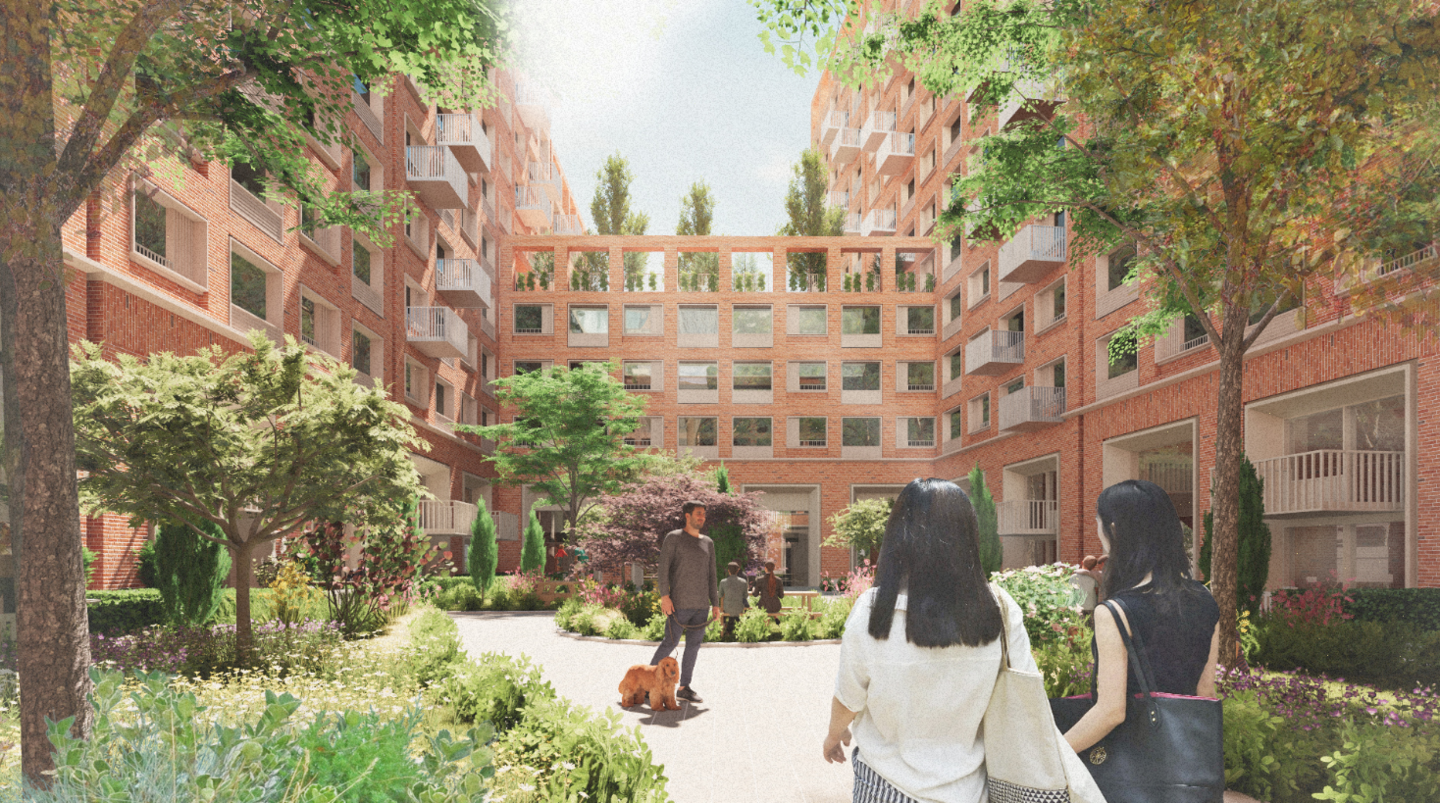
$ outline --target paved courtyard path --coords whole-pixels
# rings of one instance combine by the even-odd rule
[[[454,613],[464,648],[473,656],[488,651],[530,655],[560,695],[595,709],[620,712],[627,730],[638,725],[656,760],[665,766],[669,793],[676,803],[733,803],[737,801],[784,801],[788,803],[844,803],[851,800],[851,766],[825,763],[820,747],[827,725],[840,646],[833,644],[754,647],[702,646],[692,684],[705,701],[699,705],[681,701],[682,710],[652,713],[648,706],[620,709],[617,685],[629,665],[649,662],[654,647],[568,638],[555,631],[552,612]],[[1250,799],[1227,792],[1226,803],[1247,803]]]

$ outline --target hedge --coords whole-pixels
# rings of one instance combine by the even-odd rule
[[[164,621],[162,599],[158,590],[148,588],[104,591],[87,591],[90,631],[94,633],[114,634],[129,633]]]
[[[1389,622],[1398,621],[1408,622],[1426,630],[1440,631],[1440,588],[1409,588],[1403,589],[1381,588],[1357,588],[1346,591],[1353,601],[1345,604],[1344,610],[1359,621]]]

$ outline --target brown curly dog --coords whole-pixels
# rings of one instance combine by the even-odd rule
[[[673,710],[680,710],[675,694],[679,673],[679,663],[674,657],[666,657],[660,661],[658,665],[634,665],[628,669],[618,688],[622,697],[621,706],[626,708],[638,705],[648,696],[649,705],[654,711]]]

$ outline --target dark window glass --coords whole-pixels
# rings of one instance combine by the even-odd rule
[[[167,209],[153,199],[141,192],[136,192],[134,196],[135,200],[135,243],[144,249],[141,253],[163,263],[167,255],[166,225]]]
[[[236,306],[263,320],[267,317],[266,275],[264,271],[239,255],[231,252],[231,303]]]

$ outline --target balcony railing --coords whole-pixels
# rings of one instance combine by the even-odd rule
[[[472,259],[435,259],[435,276],[436,292],[452,306],[460,308],[493,307],[491,277],[482,269],[477,261]]]
[[[459,358],[468,355],[468,328],[455,310],[449,307],[408,307],[406,311],[407,341],[428,356],[436,358]]]
[[[1000,107],[997,120],[999,129],[1003,130],[1013,122],[1038,115],[1048,114],[1056,105],[1056,100],[1059,95],[1052,83],[1035,78],[1023,77],[1015,82],[1011,96],[1005,104]]]
[[[896,223],[896,214],[894,208],[890,209],[873,209],[866,215],[861,224],[860,232],[863,236],[878,235],[889,235],[895,233]]]
[[[532,186],[538,186],[544,190],[552,202],[560,203],[562,199],[558,172],[548,160],[544,161],[532,161],[528,163],[526,173],[528,183]]]
[[[844,209],[848,209],[850,197],[850,193],[846,191],[831,191],[828,195],[828,202],[831,206],[835,206]]]
[[[426,203],[434,209],[456,209],[466,206],[468,201],[468,179],[464,169],[449,147],[441,146],[411,146],[406,148],[406,178],[410,188]]]
[[[821,145],[826,148],[830,147],[833,140],[841,129],[849,126],[848,120],[849,116],[848,112],[832,109],[824,117],[821,127]]]
[[[490,171],[491,143],[476,114],[436,114],[436,138],[438,146],[449,146],[466,171],[486,173]]]
[[[998,530],[999,535],[1022,536],[1041,536],[1058,534],[1059,524],[1058,501],[1048,500],[1016,500],[999,502],[996,506]]]
[[[967,374],[995,375],[1008,371],[1015,365],[1024,363],[1024,332],[1000,330],[992,330],[981,334],[966,345],[965,369]]]
[[[883,175],[898,175],[908,170],[915,156],[915,137],[913,133],[892,132],[882,140],[876,154],[876,163],[878,172]]]
[[[1040,281],[1058,266],[1063,266],[1066,260],[1066,231],[1064,227],[1044,225],[1027,225],[1001,246],[998,260],[1000,281],[1025,283]]]
[[[1278,515],[1320,512],[1386,512],[1403,510],[1406,475],[1406,452],[1343,450],[1316,450],[1255,461],[1256,471],[1262,481],[1266,515]]]
[[[419,500],[418,511],[419,526],[426,536],[444,535],[469,534],[478,511],[477,505],[456,500]]]
[[[844,221],[842,232],[847,235],[861,234],[862,224],[862,215],[858,212],[851,212],[846,214]]]
[[[515,188],[515,206],[516,212],[526,226],[533,229],[543,229],[549,227],[552,223],[552,202],[543,188],[534,186],[520,186]]]
[[[1066,394],[1065,388],[1031,386],[1004,396],[999,401],[999,428],[1003,431],[1026,431],[1042,428],[1061,421],[1065,410]]]
[[[895,131],[896,116],[894,112],[878,111],[872,111],[867,118],[861,130],[861,138],[863,150],[869,153],[875,153],[886,137]]]
[[[515,102],[516,110],[527,127],[533,130],[548,128],[548,113],[543,95],[533,86],[517,81],[515,87]]]
[[[837,166],[844,166],[849,164],[860,154],[860,133],[858,129],[847,127],[840,129],[831,147],[831,162]]]
[[[555,214],[553,220],[553,230],[556,235],[577,235],[583,233],[583,227],[581,223],[579,215],[565,214]]]
[[[230,179],[230,208],[278,241],[283,240],[283,216],[279,210],[259,197],[235,180]]]

